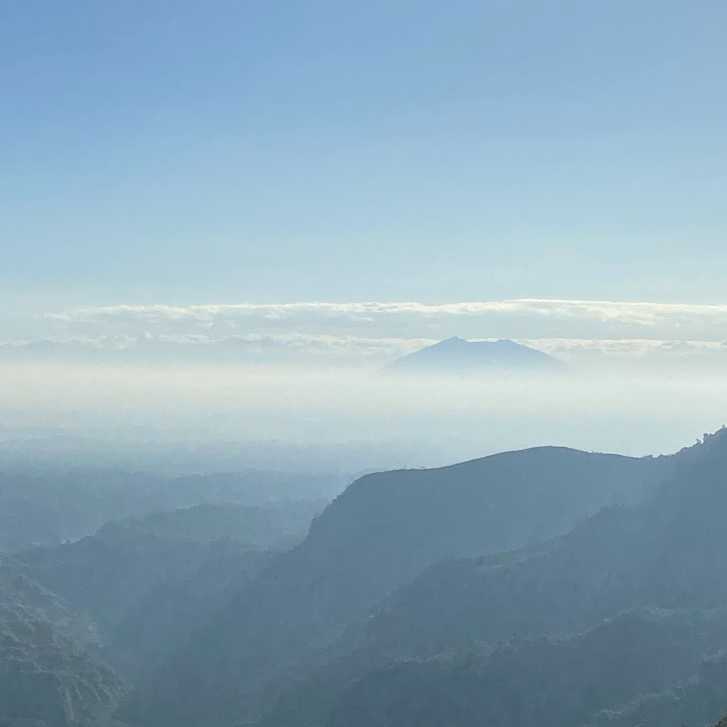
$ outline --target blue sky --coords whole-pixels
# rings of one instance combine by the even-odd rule
[[[529,297],[701,303],[726,303],[727,229],[724,202],[727,177],[726,4],[722,2],[534,2],[395,2],[91,1],[10,0],[0,10],[0,83],[3,90],[0,159],[0,296],[7,331],[20,330],[23,315],[76,306],[318,301],[413,300],[425,303]]]

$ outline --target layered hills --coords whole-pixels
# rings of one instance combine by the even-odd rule
[[[5,661],[39,664],[29,672],[43,673],[57,665],[69,681],[32,682],[49,704],[69,690],[85,697],[69,711],[37,714],[6,699],[3,713],[52,727],[76,724],[108,725],[112,719],[134,727],[257,725],[261,727],[467,727],[483,722],[494,727],[636,727],[707,727],[727,711],[727,577],[724,567],[723,514],[727,501],[727,435],[723,430],[672,456],[633,458],[552,447],[507,452],[442,468],[381,472],[357,479],[316,518],[302,542],[281,537],[290,521],[238,505],[205,505],[117,521],[76,542],[25,550],[7,559],[3,589],[16,617],[4,616]],[[301,510],[296,527],[314,514]]]
[[[609,507],[578,524],[572,531],[537,547],[492,557],[444,560],[430,567],[410,583],[394,591],[358,628],[358,642],[349,637],[348,654],[284,694],[262,723],[267,727],[299,724],[290,712],[291,703],[308,716],[308,724],[335,727],[346,724],[466,726],[484,717],[487,725],[586,724],[657,727],[667,724],[709,724],[727,709],[727,682],[720,682],[727,645],[724,616],[727,599],[727,575],[724,569],[724,509],[727,504],[727,437],[723,433],[673,458],[673,469],[657,490],[638,505]],[[640,664],[641,677],[629,669]]]
[[[169,521],[171,516],[158,514],[198,506],[208,506],[206,511],[193,514],[189,519],[198,528],[208,521],[212,533],[226,516],[230,527],[234,527],[236,518],[240,532],[250,532],[250,527],[258,527],[256,540],[258,544],[266,526],[269,538],[285,530],[295,539],[305,536],[310,519],[340,488],[335,478],[252,470],[241,472],[172,477],[113,469],[58,467],[0,471],[0,552],[13,552],[35,545],[54,545],[91,535],[110,521],[157,516],[150,526],[164,527],[162,520]],[[184,527],[182,513],[173,517],[174,527]],[[235,515],[231,505],[237,505],[241,508]],[[214,510],[212,506],[222,506],[224,510]]]
[[[541,448],[497,455],[449,467],[430,470],[405,470],[369,475],[355,482],[314,521],[307,539],[295,549],[279,557],[212,622],[181,649],[157,682],[152,683],[139,718],[158,724],[172,714],[172,721],[183,716],[193,724],[214,721],[223,724],[235,715],[258,711],[260,696],[281,677],[329,659],[328,649],[346,648],[340,641],[352,623],[365,619],[376,604],[418,576],[424,569],[443,560],[496,552],[539,542],[570,529],[581,519],[610,503],[641,500],[672,467],[671,458],[637,459],[558,448]]]

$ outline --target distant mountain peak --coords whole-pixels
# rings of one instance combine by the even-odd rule
[[[440,346],[446,346],[464,344],[469,343],[464,339],[460,337],[456,336],[452,336],[439,342],[439,343],[433,345]]]
[[[389,367],[390,371],[402,373],[458,374],[465,373],[472,374],[496,371],[542,372],[559,370],[564,366],[561,362],[543,352],[508,339],[469,341],[457,336],[453,336],[400,358]]]

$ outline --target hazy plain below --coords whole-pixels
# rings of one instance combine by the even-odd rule
[[[561,374],[544,376],[494,375],[477,377],[398,377],[371,370],[179,365],[96,365],[28,362],[2,365],[0,457],[32,449],[37,459],[55,448],[83,459],[87,455],[113,463],[127,452],[136,462],[186,471],[232,469],[240,465],[282,469],[354,472],[372,468],[439,465],[499,451],[543,444],[561,444],[588,450],[606,450],[636,455],[674,451],[704,431],[722,426],[727,402],[727,382],[717,371],[705,370],[695,374],[635,367],[570,369]]]

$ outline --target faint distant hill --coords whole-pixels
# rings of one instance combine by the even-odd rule
[[[187,535],[199,540],[205,527],[218,538],[233,532],[248,538],[248,545],[266,548],[303,537],[313,516],[323,509],[325,503],[338,489],[337,476],[300,474],[249,469],[239,472],[166,477],[150,473],[126,471],[122,469],[83,467],[64,469],[60,466],[35,472],[29,466],[16,471],[0,462],[0,552],[15,552],[33,545],[54,545],[91,535],[107,522],[151,516],[147,523],[126,523],[141,528],[167,528],[167,536],[174,527],[180,535],[187,527]]]
[[[139,518],[129,518],[108,523],[101,528],[97,535],[111,537],[136,534],[140,537],[149,536],[170,540],[207,543],[223,539],[229,539],[259,550],[291,548],[304,538],[312,521],[325,507],[325,501],[274,502],[263,506],[248,506],[232,503],[204,503],[186,508],[154,512]]]
[[[522,345],[510,340],[484,341],[470,341],[457,337],[452,337],[402,357],[389,366],[387,371],[404,374],[472,374],[492,372],[555,372],[563,369],[565,364],[541,351]]]

